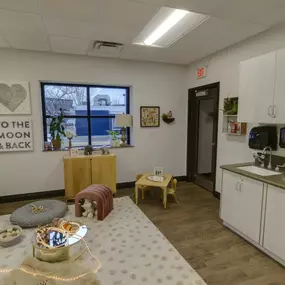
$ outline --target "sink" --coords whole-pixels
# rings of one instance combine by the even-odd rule
[[[281,175],[281,173],[273,171],[266,169],[261,168],[254,166],[245,166],[243,167],[238,167],[238,169],[245,171],[262,176],[268,176],[277,175]]]

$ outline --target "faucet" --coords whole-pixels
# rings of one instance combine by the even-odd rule
[[[253,153],[253,155],[254,159],[258,161],[261,165],[260,165],[263,169],[264,167],[264,163],[265,155],[263,153],[257,152],[258,153]]]
[[[266,150],[269,150],[270,151],[269,162],[268,166],[267,167],[268,169],[272,169],[272,163],[271,165],[272,157],[272,148],[270,146],[266,146],[263,150],[262,152],[265,156],[266,152]]]

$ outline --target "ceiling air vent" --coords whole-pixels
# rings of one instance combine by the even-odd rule
[[[113,42],[103,41],[93,41],[89,46],[89,50],[88,54],[91,55],[93,55],[104,56],[104,55],[117,57],[119,55],[122,50],[124,46],[122,43]]]
[[[93,45],[93,49],[99,50],[104,49],[111,49],[122,50],[122,49],[124,45],[121,43],[114,42],[102,41],[94,41]]]

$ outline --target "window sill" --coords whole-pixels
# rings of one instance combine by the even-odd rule
[[[119,149],[132,148],[135,146],[133,145],[127,145],[125,146],[114,147],[108,146],[105,148],[112,149]],[[42,152],[61,152],[66,151],[64,152],[68,151],[68,148],[63,148],[65,149],[53,150],[42,150]],[[103,147],[96,147],[98,148],[93,148],[93,152],[96,153],[96,152],[100,152],[100,149]],[[81,151],[84,152],[84,148],[78,148],[79,152]]]

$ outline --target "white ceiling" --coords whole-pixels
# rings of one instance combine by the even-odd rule
[[[184,64],[188,64],[194,61],[270,28],[279,23],[285,21],[285,0],[0,0],[0,48],[8,48],[32,50],[47,51],[51,52],[105,57]],[[211,15],[210,19],[186,35],[168,48],[157,48],[131,45],[145,26],[152,18],[161,6],[167,6],[186,9],[195,12]],[[90,51],[91,41],[100,40],[120,42],[126,46],[119,52]]]

